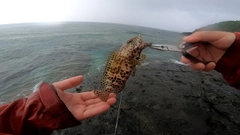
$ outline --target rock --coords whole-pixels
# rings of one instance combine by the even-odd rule
[[[141,67],[137,67],[137,71],[135,77],[130,77],[123,92],[122,107],[118,126],[117,135],[131,135],[135,134],[140,135],[163,135],[168,134],[201,135],[210,134],[214,135],[225,134],[237,135],[240,134],[240,91],[231,87],[224,81],[219,73],[213,71],[208,73],[190,70],[188,67],[169,63],[153,63]],[[99,135],[110,135],[114,134],[117,114],[117,110],[119,99],[118,102],[106,112],[93,118],[83,121],[79,126],[62,130],[58,130],[53,133],[53,135],[67,134],[76,135],[80,134]],[[88,85],[81,88],[88,90],[91,84],[85,84]],[[92,80],[93,82],[98,80]]]
[[[232,105],[232,104],[218,104],[213,106],[222,116],[227,118],[229,120],[240,126],[240,108],[237,108]]]

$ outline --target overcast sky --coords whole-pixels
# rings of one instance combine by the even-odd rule
[[[125,24],[137,25],[176,31],[191,31],[202,26],[222,21],[231,20],[240,20],[240,0],[0,0],[0,24],[18,23],[35,22],[47,22],[78,21],[101,22],[107,22]]]

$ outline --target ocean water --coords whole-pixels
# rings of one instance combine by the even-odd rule
[[[92,81],[88,79],[89,75],[99,74],[104,69],[104,65],[110,53],[119,49],[124,42],[131,38],[141,34],[145,42],[174,44],[177,45],[182,42],[182,36],[180,33],[145,27],[133,26],[116,24],[100,23],[69,22],[67,23],[45,23],[23,24],[0,25],[0,103],[6,103],[18,98],[28,96],[32,91],[34,86],[40,82],[44,81],[50,83],[74,76],[79,75],[84,75],[85,80]],[[180,59],[180,53],[158,51],[148,48],[142,52],[147,55],[146,62],[142,64],[145,65],[155,62]]]

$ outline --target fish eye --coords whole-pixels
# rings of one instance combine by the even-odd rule
[[[132,39],[127,42],[127,43],[131,43],[133,40]]]

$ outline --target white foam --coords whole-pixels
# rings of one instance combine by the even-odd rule
[[[181,65],[188,66],[190,64],[185,64],[180,61],[173,59],[168,60],[173,63]]]
[[[151,61],[144,61],[144,64],[143,62],[141,66],[145,66],[150,64],[153,63],[160,63],[162,62],[158,60],[155,60]]]
[[[40,82],[36,84],[33,88],[33,92],[37,91],[42,83],[44,82],[42,81],[40,81]]]

